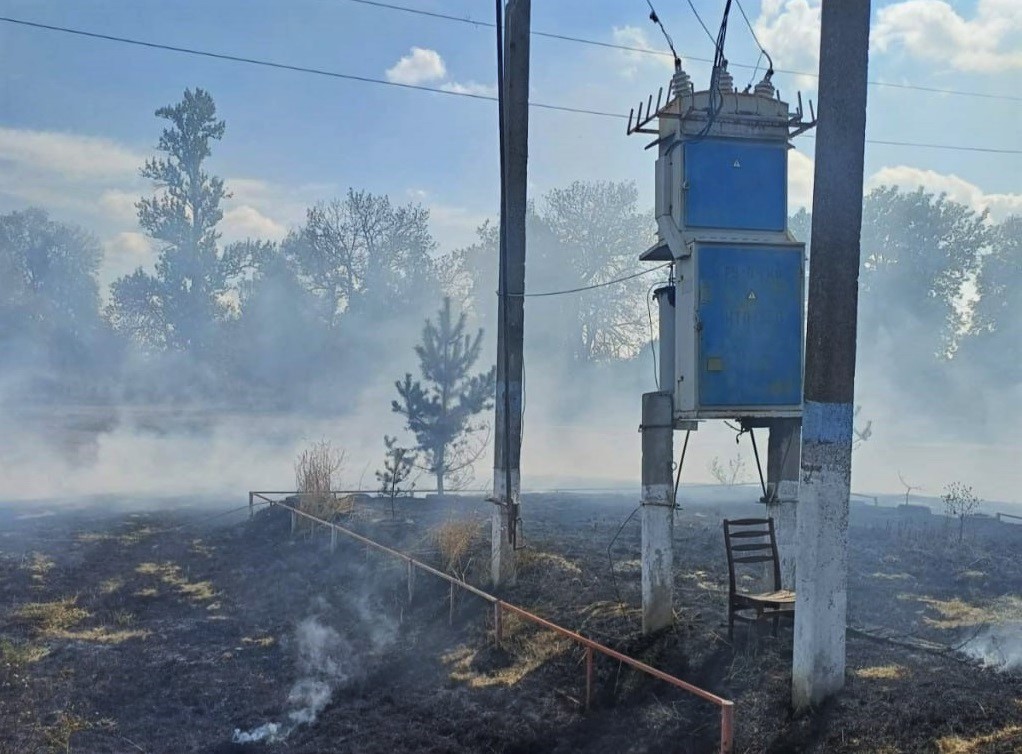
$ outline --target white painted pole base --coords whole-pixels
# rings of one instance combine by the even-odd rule
[[[506,506],[494,504],[491,516],[491,579],[494,586],[511,586],[515,584],[517,575],[516,553],[509,539],[508,530],[508,515]],[[506,472],[502,469],[494,469],[494,499],[506,502],[508,498],[505,493],[506,483]],[[520,498],[520,472],[512,472],[512,501],[518,502]]]
[[[849,508],[852,408],[850,404],[817,404],[806,402],[804,423],[801,496],[797,519],[796,601],[792,677],[792,703],[798,711],[817,705],[844,686],[847,608],[848,517]]]
[[[673,555],[674,499],[672,466],[673,454],[673,400],[670,393],[647,393],[642,396],[642,532],[641,557],[642,623],[643,633],[650,634],[673,625]]]
[[[673,547],[674,513],[673,506],[654,504],[644,504],[642,510],[641,584],[642,588],[642,631],[647,634],[669,627],[673,622]]]

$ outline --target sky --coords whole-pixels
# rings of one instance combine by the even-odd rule
[[[396,201],[421,203],[430,209],[433,230],[444,252],[472,242],[478,224],[497,213],[496,103],[489,101],[337,79],[133,46],[0,22],[0,213],[35,205],[93,232],[104,246],[103,283],[154,261],[154,251],[136,225],[134,202],[152,188],[138,176],[138,166],[152,152],[162,126],[153,111],[179,100],[186,86],[210,90],[228,129],[208,165],[232,190],[222,228],[225,240],[280,237],[300,222],[308,205],[342,195],[350,187],[388,194]],[[174,2],[0,0],[0,16],[457,92],[493,94],[495,77],[494,30],[487,26],[405,12],[350,0],[178,0]],[[896,0],[873,3],[870,81],[984,94],[978,97],[878,85],[870,86],[867,139],[1015,150],[1022,150],[1022,4],[1015,0]],[[653,159],[641,137],[627,137],[622,119],[533,108],[530,113],[529,197],[576,180],[634,180],[644,205],[652,205]],[[623,114],[670,79],[670,57],[533,36],[530,87],[532,101]],[[883,183],[941,191],[997,218],[1022,210],[1022,155],[867,144],[867,187]],[[777,70],[774,81],[785,100],[814,99],[818,53],[819,0],[746,0],[744,8]],[[535,0],[532,30],[657,51],[667,49],[642,0]],[[686,2],[658,0],[656,7],[698,89],[707,86],[713,47]],[[739,87],[749,81],[760,53],[736,7],[729,25],[726,52]],[[800,136],[790,157],[789,210],[811,203],[813,140]],[[492,22],[494,6],[481,0],[392,0],[392,4],[483,22]],[[710,30],[716,33],[724,0],[692,0]]]

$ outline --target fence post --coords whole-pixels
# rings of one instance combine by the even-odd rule
[[[592,647],[587,645],[585,649],[586,676],[585,697],[585,711],[588,712],[590,708],[594,670],[594,660]]]
[[[449,600],[450,604],[449,613],[449,626],[453,626],[454,600],[454,584],[452,581],[449,586]]]
[[[292,538],[296,531],[297,527],[298,517],[296,511],[292,509],[291,514],[291,524],[290,531]]]
[[[733,750],[734,704],[728,700],[721,708],[721,724],[720,747],[720,754],[731,754]]]
[[[502,613],[500,600],[493,603],[494,615],[494,629],[495,643],[498,650],[501,646],[502,638]]]
[[[408,602],[410,605],[413,601],[415,570],[411,559],[407,559],[407,582]]]
[[[337,540],[337,532],[336,528],[332,527],[330,529],[330,552],[332,553],[336,550]]]
[[[248,493],[249,515],[250,520],[254,518],[254,497],[251,491]]]

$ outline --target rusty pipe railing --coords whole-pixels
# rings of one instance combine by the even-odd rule
[[[585,711],[590,709],[594,682],[594,653],[598,652],[659,680],[714,704],[720,708],[720,729],[719,754],[732,754],[734,734],[734,703],[721,697],[550,621],[514,604],[505,601],[458,578],[426,564],[398,550],[386,546],[336,523],[328,521],[266,496],[276,494],[296,494],[292,492],[275,492],[258,491],[249,493],[249,503],[251,508],[256,498],[273,505],[277,505],[291,512],[292,522],[301,517],[340,533],[368,547],[404,561],[408,566],[409,598],[412,593],[411,581],[414,567],[449,583],[451,587],[451,606],[453,615],[453,587],[458,587],[493,605],[494,637],[495,643],[499,648],[503,637],[503,615],[505,611],[516,615],[543,628],[554,632],[585,648]]]

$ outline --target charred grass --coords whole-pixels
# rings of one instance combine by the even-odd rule
[[[505,613],[501,646],[494,646],[490,606],[472,597],[420,573],[409,590],[406,565],[342,540],[333,554],[323,528],[292,531],[287,512],[270,508],[248,521],[205,531],[178,514],[158,513],[105,521],[26,555],[0,554],[0,731],[0,751],[159,752],[323,751],[394,752],[612,752],[713,751],[719,727],[717,708],[598,655],[590,711],[584,712],[584,653],[569,640]],[[974,528],[962,544],[939,538],[940,522],[906,522],[885,511],[860,510],[853,514],[849,593],[848,673],[845,693],[812,714],[795,716],[789,708],[792,627],[739,629],[733,643],[726,640],[726,575],[719,523],[724,512],[709,505],[681,512],[676,527],[676,627],[648,638],[639,632],[638,522],[633,520],[606,549],[632,505],[621,498],[550,496],[525,499],[527,546],[519,552],[517,585],[502,591],[501,597],[736,702],[737,752],[1008,752],[1022,750],[1022,683],[1017,676],[984,669],[948,649],[985,625],[1017,616],[1022,528]],[[322,517],[346,516],[345,524],[488,589],[486,504],[404,500],[399,520],[327,509]],[[232,745],[231,732],[283,718],[289,689],[300,676],[294,629],[311,615],[349,640],[351,664],[315,723],[298,727],[282,745]]]

